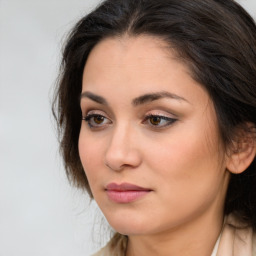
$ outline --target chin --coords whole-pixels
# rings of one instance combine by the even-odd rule
[[[140,235],[151,232],[147,229],[152,226],[148,222],[147,224],[148,220],[144,217],[146,216],[139,216],[138,214],[135,216],[131,214],[127,213],[120,214],[114,213],[112,211],[111,216],[107,215],[105,215],[108,222],[113,229],[119,233],[125,235]]]

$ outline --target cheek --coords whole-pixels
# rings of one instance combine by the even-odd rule
[[[161,151],[156,151],[159,159],[153,158],[154,154],[153,150],[150,163],[152,173],[151,177],[154,182],[158,200],[158,206],[151,209],[153,216],[160,216],[167,219],[172,223],[178,225],[192,217],[202,213],[206,209],[213,203],[221,190],[223,176],[217,166],[215,162],[210,159],[210,153],[199,148],[200,143],[187,143],[185,139],[183,145],[171,143],[171,151],[166,142],[165,149],[161,149]]]
[[[191,169],[197,166],[200,167],[201,164],[205,164],[209,165],[209,161],[210,162],[216,161],[216,150],[212,148],[211,150],[207,145],[205,137],[192,130],[188,130],[176,129],[180,131],[174,131],[169,135],[162,137],[158,137],[157,142],[154,140],[148,141],[145,147],[144,151],[147,155],[146,159],[150,160],[151,164],[161,167],[160,170],[163,170],[163,173],[169,173],[169,170],[177,169],[177,174],[181,174],[187,172],[188,174],[191,173]]]
[[[191,141],[188,143],[186,139],[181,138],[177,141],[166,141],[162,143],[160,147],[154,149],[148,150],[148,156],[146,157],[149,161],[149,166],[150,164],[152,170],[156,171],[159,178],[162,178],[164,183],[170,184],[180,182],[186,182],[190,186],[193,180],[197,181],[198,179],[202,179],[202,172],[204,172],[206,168],[209,164],[210,158],[206,154],[200,147],[200,143]],[[165,181],[168,180],[168,182]]]
[[[220,164],[219,147],[216,139],[215,143],[211,142],[207,138],[208,135],[203,133],[195,127],[194,129],[178,130],[179,131],[173,130],[173,134],[162,140],[157,144],[154,143],[154,147],[148,144],[145,159],[148,159],[148,165],[156,178],[163,188],[163,191],[169,191],[169,196],[175,195],[172,199],[177,202],[189,201],[188,198],[190,198],[191,202],[195,202],[196,198],[202,198],[202,194],[208,195],[216,193],[223,177],[224,169]]]
[[[94,184],[101,179],[98,178],[102,175],[101,174],[102,167],[100,168],[101,163],[103,162],[102,158],[103,150],[102,145],[99,141],[95,142],[91,136],[86,136],[85,132],[81,131],[80,133],[78,145],[79,151],[79,155],[85,172],[89,182],[91,188],[93,191]]]

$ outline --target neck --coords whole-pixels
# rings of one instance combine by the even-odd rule
[[[172,255],[179,256],[207,256],[211,255],[212,251],[220,233],[222,228],[223,222],[223,215],[219,214],[217,215],[210,212],[205,214],[202,216],[197,216],[193,221],[183,225],[178,228],[174,228],[165,232],[164,233],[144,236],[145,235],[137,236],[129,236],[127,249],[126,256],[149,256],[153,255],[164,256],[168,256]]]

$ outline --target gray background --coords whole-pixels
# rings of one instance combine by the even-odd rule
[[[57,143],[50,106],[52,91],[58,68],[61,46],[64,37],[75,22],[100,2],[95,0],[0,0],[0,169],[0,256],[71,256],[87,256],[99,248],[104,241],[102,233],[106,234],[105,229],[106,224],[101,224],[101,214],[93,202],[90,206],[87,196],[69,186],[58,152]],[[239,2],[256,18],[256,0],[243,0]]]

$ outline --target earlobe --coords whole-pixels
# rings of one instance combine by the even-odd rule
[[[230,172],[235,174],[239,174],[246,170],[248,168],[255,158],[256,154],[256,141],[253,135],[253,133],[242,138],[242,141],[240,137],[239,142],[234,143],[232,147],[233,149],[230,153],[227,160],[227,168]]]

